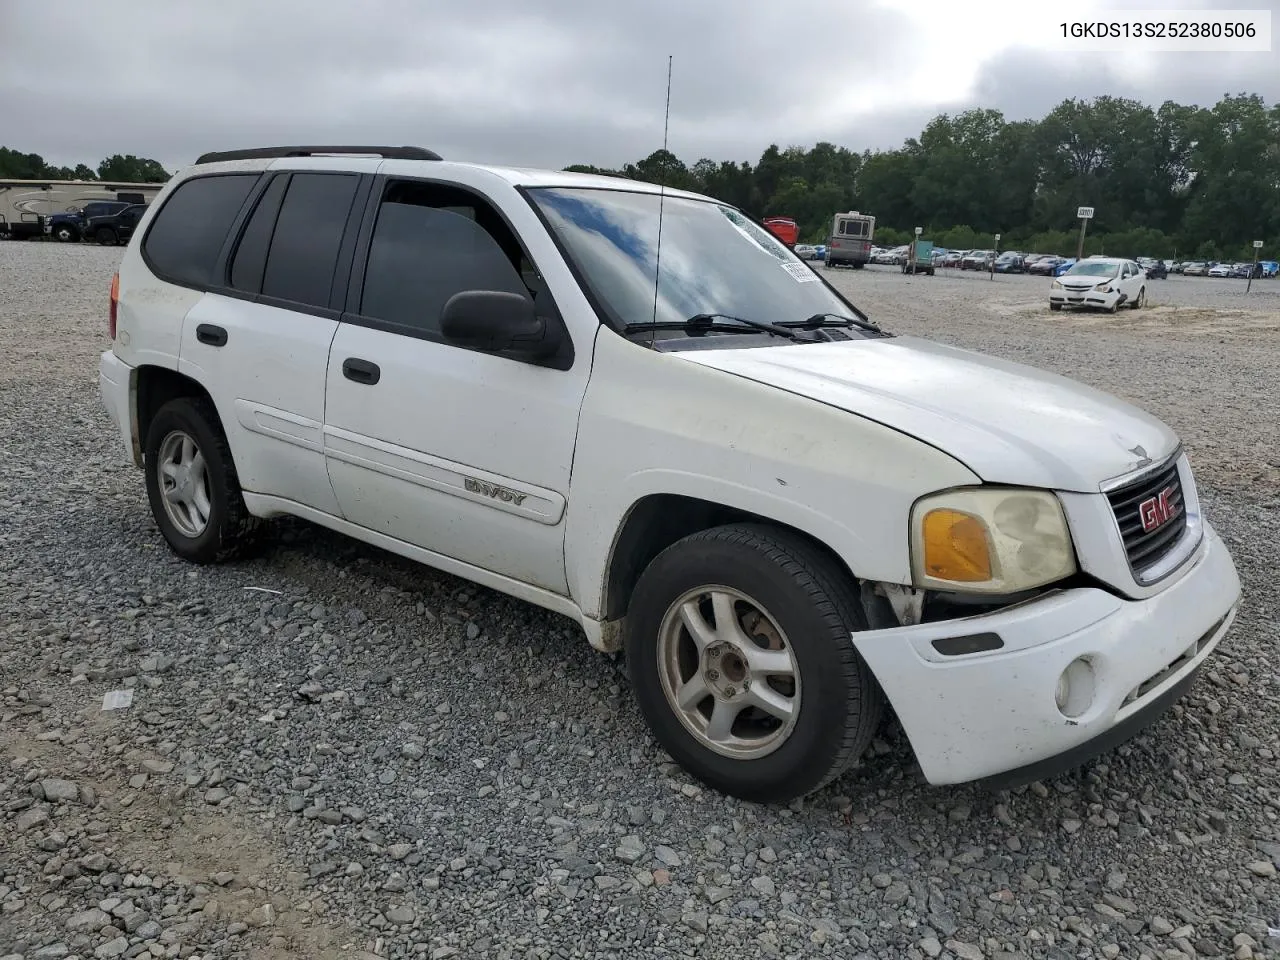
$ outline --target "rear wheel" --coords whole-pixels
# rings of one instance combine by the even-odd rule
[[[250,514],[244,502],[231,453],[213,405],[203,398],[183,397],[168,402],[154,415],[147,434],[145,450],[146,483],[152,512],[162,534],[174,552],[188,561],[203,564],[228,560],[247,553],[261,541],[262,521]]]
[[[115,230],[109,227],[99,227],[95,233],[95,238],[98,243],[102,245],[115,245],[118,241],[118,236]]]
[[[662,552],[643,572],[629,606],[626,652],[639,708],[658,741],[691,774],[719,791],[754,802],[784,802],[819,789],[851,766],[866,748],[883,713],[883,693],[850,641],[850,633],[868,628],[856,591],[833,563],[798,537],[763,525],[735,524],[690,535]]]

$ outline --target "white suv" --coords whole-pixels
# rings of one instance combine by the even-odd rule
[[[1173,431],[1139,409],[1055,375],[880,329],[756,221],[716,200],[628,180],[447,162],[421,148],[285,147],[207,155],[164,186],[126,249],[111,295],[112,348],[101,356],[100,393],[146,483],[155,520],[174,552],[200,564],[232,557],[259,541],[264,518],[292,514],[572,617],[599,651],[625,650],[639,708],[666,751],[708,785],[749,800],[782,801],[816,790],[856,762],[888,707],[897,714],[927,781],[1020,783],[1081,761],[1149,724],[1186,690],[1235,617],[1240,586],[1231,557],[1203,516],[1188,461]]]

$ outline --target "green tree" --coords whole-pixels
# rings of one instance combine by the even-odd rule
[[[100,162],[98,169],[99,178],[106,181],[137,183],[161,183],[169,180],[170,174],[155,160],[137,157],[131,154],[125,155],[115,154]]]
[[[806,239],[825,241],[835,212],[854,209],[876,216],[879,239],[897,238],[919,224],[936,243],[953,248],[991,247],[994,232],[1002,233],[1001,247],[1075,255],[1078,205],[1095,206],[1085,250],[1169,257],[1195,250],[1246,257],[1253,238],[1280,245],[1280,107],[1267,106],[1260,96],[1226,96],[1210,110],[1167,101],[1156,108],[1126,98],[1065,99],[1039,121],[1008,121],[996,110],[979,109],[940,115],[896,149],[860,152],[825,140],[810,147],[768,145],[756,163],[702,158],[688,168],[675,156],[662,150],[619,171],[580,166],[569,168],[690,187],[731,204],[758,218],[771,213],[795,217]]]

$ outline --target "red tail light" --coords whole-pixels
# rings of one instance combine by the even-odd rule
[[[116,336],[118,303],[119,289],[119,275],[117,271],[113,276],[110,288],[109,319],[109,334],[113,342]]]

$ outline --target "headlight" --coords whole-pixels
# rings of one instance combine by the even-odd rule
[[[914,505],[911,517],[911,547],[913,582],[916,587],[991,594],[1013,593],[1061,580],[1077,571],[1074,552],[1062,507],[1057,497],[1046,491],[1016,488],[969,488],[924,497]]]
[[[1110,292],[1110,280],[1106,280],[1094,285],[1094,289],[1104,292]]]
[[[1055,279],[1052,283],[1051,288],[1060,288],[1063,286],[1059,280]]]

